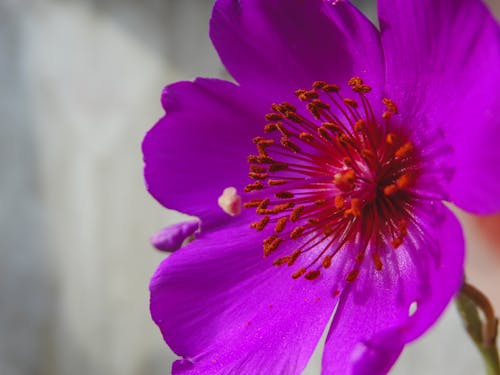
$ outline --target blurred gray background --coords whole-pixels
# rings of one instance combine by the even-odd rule
[[[179,219],[180,214],[166,211],[148,196],[143,186],[140,144],[144,134],[162,113],[159,98],[163,86],[169,82],[201,76],[226,76],[207,35],[208,19],[213,1],[201,0],[17,0],[0,0],[0,115],[0,375],[144,375],[168,374],[174,356],[165,345],[149,316],[147,287],[150,276],[164,255],[150,248],[147,238],[156,230]],[[391,374],[482,374],[482,362],[461,328],[455,309],[451,306],[438,325],[421,340],[407,348]],[[499,240],[500,216],[482,219],[461,215],[466,227],[469,246],[468,272],[470,280],[488,292],[500,310],[500,251],[494,249]],[[320,351],[316,352],[305,374],[319,374]],[[373,1],[356,1],[373,17],[375,7]],[[500,0],[494,0],[493,6],[500,13]]]

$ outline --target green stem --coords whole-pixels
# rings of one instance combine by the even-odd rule
[[[464,282],[461,290],[456,299],[457,306],[467,331],[481,354],[485,363],[487,375],[500,375],[500,361],[496,342],[497,340],[498,320],[495,316],[494,311],[488,298],[480,291],[471,285]],[[484,319],[481,319],[479,310],[481,310]]]
[[[497,347],[491,347],[480,349],[481,354],[483,358],[486,368],[486,375],[500,375],[500,371],[499,358]]]

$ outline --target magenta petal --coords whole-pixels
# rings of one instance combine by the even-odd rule
[[[485,5],[479,0],[379,0],[379,15],[386,62],[387,95],[397,102],[401,112],[412,118],[415,126],[427,122],[442,127],[454,149],[456,171],[450,189],[451,200],[462,208],[471,212],[485,214],[500,211],[500,149],[497,144],[500,137],[500,121],[498,115],[500,108],[500,33],[497,23]]]
[[[246,159],[249,154],[254,153],[253,137],[260,132],[265,122],[264,116],[265,110],[263,106],[259,106],[258,98],[249,97],[242,89],[231,83],[213,79],[198,79],[194,82],[181,82],[168,86],[165,90],[162,100],[167,113],[147,134],[143,142],[143,150],[145,166],[144,172],[147,188],[154,197],[167,208],[175,209],[200,218],[205,226],[217,220],[225,219],[229,217],[216,203],[225,188],[232,186],[241,191],[248,181],[248,165]]]
[[[199,228],[199,221],[186,221],[169,226],[162,229],[153,235],[150,239],[152,245],[159,250],[164,251],[171,252],[175,251],[181,247],[183,243],[188,237],[193,235]]]
[[[404,338],[405,342],[409,342],[417,338],[425,332],[439,317],[448,304],[451,298],[455,295],[462,285],[464,277],[464,258],[465,254],[464,245],[464,239],[461,225],[453,213],[446,209],[446,216],[435,241],[439,242],[440,256],[438,267],[430,269],[428,281],[429,289],[421,289],[425,292],[415,299],[416,305],[416,310],[404,327]]]
[[[332,295],[330,279],[326,278],[313,282],[302,279],[293,281],[290,268],[276,268],[269,259],[263,259],[260,236],[244,236],[248,224],[238,217],[232,226],[218,232],[205,233],[196,241],[174,253],[162,263],[151,281],[151,312],[154,320],[159,326],[168,345],[184,359],[175,363],[173,374],[299,374],[306,365],[333,311],[336,300]]]
[[[378,32],[370,21],[347,1],[299,0],[218,0],[215,5],[211,22],[210,33],[213,42],[225,66],[236,80],[243,86],[253,87],[261,95],[272,95],[274,100],[282,100],[298,88],[309,88],[314,81],[319,80],[342,84],[354,75],[361,75],[368,84],[378,87],[383,81],[384,67]]]
[[[440,218],[433,223],[427,216],[420,224],[425,233],[424,237],[418,237],[414,228],[409,230],[411,239],[401,247],[393,251],[393,256],[385,260],[384,271],[377,271],[371,266],[364,267],[355,283],[341,297],[327,340],[323,357],[323,374],[379,375],[387,373],[397,358],[404,344],[416,338],[432,325],[460,287],[463,280],[464,242],[460,226],[454,215],[447,208],[441,207],[433,214]],[[409,309],[416,304],[417,308],[414,314]]]
[[[388,373],[388,372],[399,356],[403,348],[402,336],[400,329],[390,329],[379,334],[369,341],[363,342],[359,342],[354,348],[351,354],[350,361],[352,365],[352,374],[361,375],[379,375]]]

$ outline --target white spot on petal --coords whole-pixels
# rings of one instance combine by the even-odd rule
[[[414,315],[417,310],[418,306],[417,301],[415,301],[410,304],[408,314],[410,317]]]

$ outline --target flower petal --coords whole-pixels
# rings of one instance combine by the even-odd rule
[[[171,225],[162,229],[153,235],[150,239],[152,245],[159,250],[168,252],[172,252],[178,250],[186,240],[196,232],[199,228],[199,221],[195,220],[178,223]]]
[[[440,205],[437,211],[422,219],[420,226],[424,234],[422,238],[414,233],[417,228],[409,229],[409,236],[402,247],[395,249],[385,262],[382,271],[376,271],[372,265],[364,268],[350,289],[346,289],[341,298],[327,339],[323,360],[323,374],[334,374],[376,375],[387,373],[403,349],[404,344],[416,338],[432,325],[442,312],[461,285],[463,278],[464,245],[460,224],[449,210]],[[440,218],[435,222],[429,221],[435,214]],[[416,303],[416,312],[409,311]]]
[[[479,0],[379,0],[379,14],[386,64],[386,94],[397,102],[401,112],[414,119],[414,125],[424,122],[430,122],[444,130],[454,148],[456,170],[451,186],[451,200],[463,209],[476,213],[492,213],[500,210],[500,150],[497,146],[500,135],[500,121],[498,115],[500,108],[500,33],[498,25],[485,5]]]
[[[151,310],[154,321],[159,325],[166,341],[175,352],[185,358],[174,364],[173,374],[299,374],[306,365],[333,311],[336,301],[331,292],[330,280],[326,278],[314,281],[292,279],[290,268],[280,268],[273,266],[271,260],[262,258],[261,238],[257,235],[245,236],[248,226],[244,218],[235,218],[234,224],[221,231],[202,234],[198,240],[174,253],[162,263],[151,281]]]
[[[296,89],[307,89],[314,81],[321,80],[341,85],[354,75],[359,75],[370,85],[378,86],[382,85],[384,68],[379,34],[371,22],[347,1],[299,0],[218,0],[215,5],[211,21],[210,34],[213,42],[225,66],[236,80],[243,86],[253,87],[261,95],[273,94],[274,100],[284,100]]]
[[[464,244],[464,238],[461,225],[453,213],[445,209],[445,217],[436,239],[440,249],[440,257],[438,267],[430,269],[428,281],[430,288],[425,295],[418,296],[415,300],[417,304],[416,310],[404,327],[404,341],[409,342],[416,339],[426,331],[439,317],[447,306],[450,300],[458,291],[463,283],[464,275],[464,259],[465,255]]]
[[[259,99],[247,96],[239,86],[221,80],[198,79],[193,82],[180,82],[169,86],[165,89],[162,100],[167,113],[147,134],[142,144],[145,166],[144,173],[148,191],[165,207],[178,210],[200,218],[204,227],[217,220],[223,220],[229,217],[218,205],[217,200],[227,186],[234,186],[240,191],[248,181],[248,165],[245,157],[254,152],[252,137],[261,132],[264,122],[265,107],[259,105]]]

